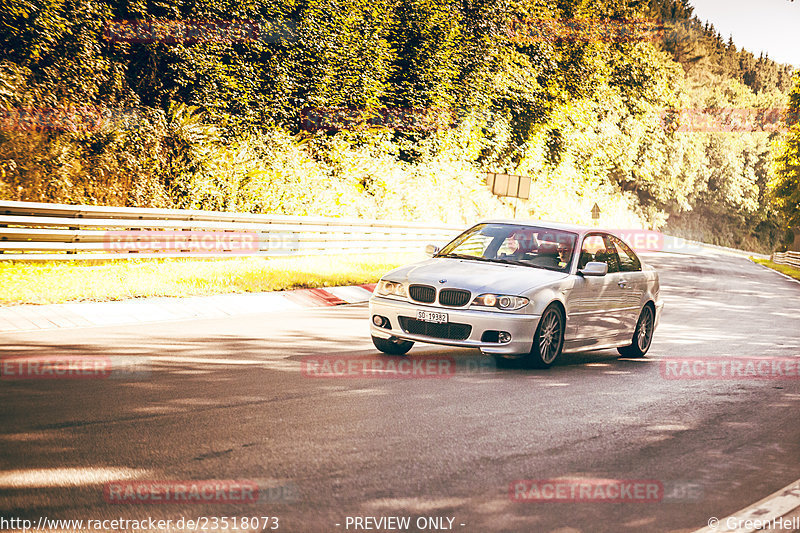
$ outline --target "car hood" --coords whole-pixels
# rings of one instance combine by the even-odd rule
[[[422,262],[398,268],[385,275],[383,279],[414,284],[425,284],[440,288],[448,287],[466,289],[476,293],[489,292],[499,294],[521,295],[530,289],[566,278],[567,274],[539,268],[448,258],[433,258]]]

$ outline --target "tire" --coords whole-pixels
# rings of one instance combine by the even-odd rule
[[[398,340],[395,341],[374,336],[372,336],[373,343],[378,350],[385,354],[397,356],[405,355],[411,348],[415,342]]]
[[[526,362],[530,368],[549,368],[557,359],[561,354],[564,342],[565,320],[559,308],[555,305],[551,305],[544,311],[537,327],[536,333],[534,337],[532,349],[530,353],[526,358]]]
[[[617,349],[622,356],[632,358],[639,358],[644,357],[651,345],[655,322],[655,317],[653,309],[650,305],[646,305],[643,309],[639,317],[632,339],[631,344]]]

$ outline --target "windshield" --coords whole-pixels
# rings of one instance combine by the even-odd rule
[[[436,257],[445,257],[513,264],[566,272],[571,261],[577,237],[574,233],[546,228],[511,224],[492,223],[477,225],[461,235],[444,247]]]

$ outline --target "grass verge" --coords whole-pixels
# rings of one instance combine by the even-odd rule
[[[178,297],[232,293],[275,291],[293,289],[373,283],[392,268],[424,258],[421,254],[393,254],[370,256],[331,256],[263,258],[133,260],[109,262],[89,261],[61,262],[0,262],[0,304],[45,304],[75,301],[103,301],[145,297]]]
[[[754,262],[768,267],[800,281],[800,269],[795,268],[787,265],[778,264],[766,259],[751,258]]]

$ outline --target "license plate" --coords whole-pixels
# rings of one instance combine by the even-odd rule
[[[445,313],[419,310],[417,313],[417,319],[421,321],[436,323],[448,323],[448,315]]]

